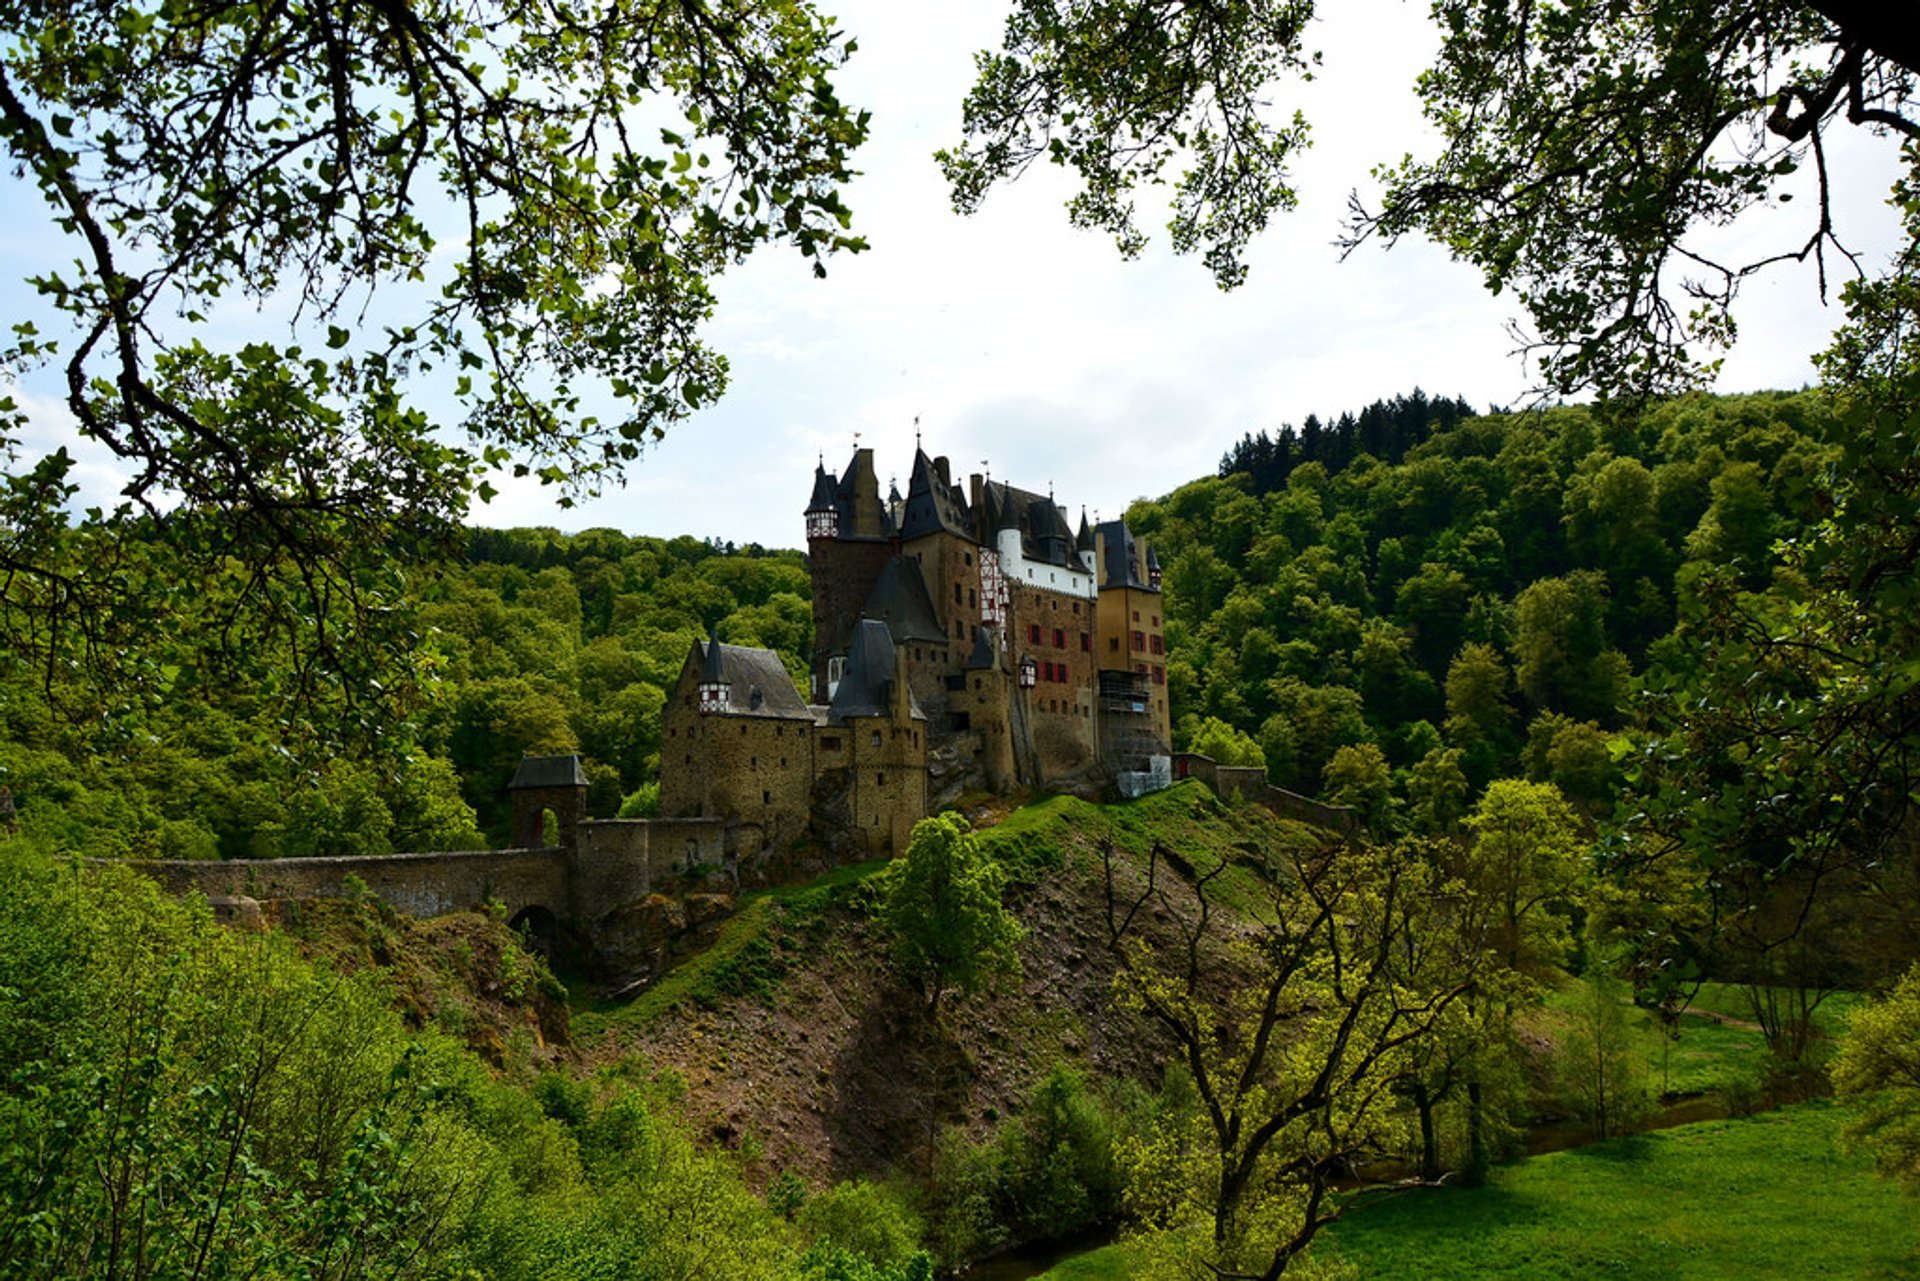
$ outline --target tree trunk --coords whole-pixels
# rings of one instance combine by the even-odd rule
[[[1437,1134],[1434,1113],[1434,1101],[1424,1082],[1415,1082],[1412,1089],[1412,1099],[1418,1116],[1421,1149],[1420,1176],[1425,1181],[1436,1181],[1441,1174]]]
[[[1467,1087],[1468,1111],[1467,1119],[1468,1135],[1468,1161],[1463,1173],[1462,1185],[1476,1188],[1486,1182],[1491,1163],[1484,1130],[1482,1086],[1477,1074],[1469,1079]]]

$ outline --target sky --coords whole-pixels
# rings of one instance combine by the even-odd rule
[[[1042,165],[966,219],[953,213],[932,152],[960,140],[960,105],[972,78],[972,51],[997,44],[1002,6],[899,0],[828,0],[860,47],[841,79],[841,97],[874,113],[846,199],[871,250],[832,260],[822,281],[796,253],[767,250],[717,282],[718,312],[707,338],[732,364],[727,396],[679,426],[628,469],[626,483],[567,510],[536,482],[500,480],[500,495],[471,513],[472,524],[613,528],[632,533],[799,547],[815,462],[840,470],[857,444],[875,448],[878,474],[907,488],[917,427],[928,453],[949,455],[958,476],[980,470],[1101,517],[1211,472],[1240,436],[1413,391],[1465,398],[1479,409],[1528,403],[1536,386],[1507,333],[1517,308],[1485,291],[1477,273],[1420,239],[1362,248],[1342,262],[1334,244],[1350,191],[1369,192],[1372,167],[1432,147],[1411,86],[1439,44],[1418,2],[1351,0],[1325,5],[1315,33],[1326,64],[1314,82],[1278,92],[1275,105],[1309,115],[1315,144],[1295,167],[1300,207],[1276,220],[1248,254],[1249,280],[1236,292],[1220,292],[1198,258],[1173,255],[1160,235],[1137,261],[1123,261],[1106,237],[1067,225],[1065,176]],[[1792,269],[1748,285],[1739,314],[1743,339],[1725,361],[1720,390],[1800,387],[1814,378],[1809,358],[1840,317],[1835,303],[1822,306],[1810,271]],[[1886,198],[1894,149],[1841,128],[1829,153],[1842,229],[1870,249],[1892,243]],[[99,450],[73,444],[57,384],[45,378],[19,390],[35,416],[28,445],[70,444],[80,461],[85,502],[109,499],[116,471]],[[35,269],[37,198],[16,188],[0,195],[0,307],[18,296],[18,278]],[[1776,245],[1810,210],[1804,201],[1725,232],[1730,247]]]

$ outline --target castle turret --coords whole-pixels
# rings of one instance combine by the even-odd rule
[[[706,645],[701,678],[697,686],[698,711],[703,715],[724,714],[730,710],[730,684],[726,675],[716,629],[710,629],[710,636]]]
[[[810,541],[836,538],[839,532],[836,478],[824,470],[823,462],[817,465],[815,482],[811,499],[805,513],[807,537]]]

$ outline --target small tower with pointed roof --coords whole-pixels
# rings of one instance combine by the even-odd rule
[[[731,685],[723,664],[721,647],[717,637],[717,628],[710,628],[709,638],[706,644],[700,680],[697,687],[698,713],[703,716],[727,713],[731,708]]]

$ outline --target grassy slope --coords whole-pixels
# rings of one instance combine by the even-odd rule
[[[1843,1152],[1835,1145],[1846,1111],[1820,1100],[1741,1120],[1706,1122],[1500,1166],[1489,1187],[1415,1192],[1366,1208],[1332,1228],[1315,1251],[1343,1259],[1368,1278],[1569,1278],[1596,1276],[1691,1281],[1769,1277],[1920,1278],[1920,1212],[1899,1187],[1875,1176],[1864,1154]],[[1136,1276],[1121,1245],[1082,1256],[1046,1273],[1042,1281],[1118,1281]]]
[[[1052,1064],[1069,1061],[1093,1074],[1156,1079],[1162,1055],[1131,1018],[1110,1009],[1112,965],[1105,946],[1102,844],[1111,839],[1120,883],[1136,883],[1156,841],[1203,870],[1222,857],[1236,863],[1216,882],[1237,906],[1257,908],[1263,886],[1243,860],[1278,843],[1318,840],[1310,831],[1259,808],[1224,807],[1200,784],[1188,784],[1134,802],[1103,806],[1059,796],[1016,811],[982,834],[986,845],[1014,877],[1008,901],[1029,932],[1020,949],[1023,974],[1003,991],[944,1002],[939,1026],[929,1026],[920,997],[893,971],[882,934],[868,918],[879,862],[842,869],[812,885],[748,894],[711,949],[682,963],[647,992],[627,1003],[576,1006],[574,1041],[603,1063],[638,1057],[685,1080],[689,1110],[701,1130],[764,1153],[767,1171],[792,1170],[815,1180],[921,1164],[938,1129],[955,1124],[977,1130],[1015,1111]],[[1162,885],[1179,879],[1163,867]]]

